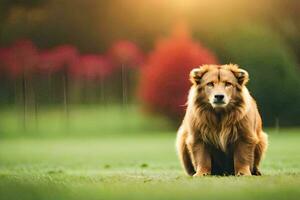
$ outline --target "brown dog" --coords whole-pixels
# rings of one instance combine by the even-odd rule
[[[261,175],[258,167],[262,157],[267,147],[267,136],[262,130],[262,121],[255,101],[251,96],[245,85],[249,81],[248,73],[244,70],[235,65],[230,64],[228,65],[205,65],[192,70],[190,74],[190,79],[193,84],[189,92],[186,113],[181,126],[178,131],[177,140],[177,148],[180,159],[187,173],[192,176],[215,175]]]

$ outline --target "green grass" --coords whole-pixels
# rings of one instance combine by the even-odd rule
[[[69,118],[67,118],[62,106],[40,107],[36,113],[30,106],[28,109],[24,120],[23,109],[20,107],[16,107],[2,108],[0,111],[0,137],[18,138],[21,137],[35,137],[43,138],[68,136],[75,137],[99,136],[104,137],[108,135],[130,134],[145,133],[150,133],[165,130],[170,130],[170,123],[165,118],[158,116],[150,116],[145,113],[141,114],[139,107],[131,105],[124,107],[117,105],[109,105],[105,106],[93,105],[69,105]],[[25,129],[23,125],[25,121],[26,124]]]
[[[261,177],[215,177],[193,178],[188,177],[183,173],[176,156],[174,144],[175,137],[174,133],[166,132],[166,133],[142,135],[137,134],[127,136],[123,135],[107,137],[79,138],[24,139],[11,138],[1,139],[0,144],[0,200],[34,199],[38,200],[51,199],[55,200],[64,199],[147,199],[151,200],[156,199],[256,199],[299,199],[300,191],[300,130],[284,130],[269,135],[270,141],[270,148],[260,170],[265,174]]]

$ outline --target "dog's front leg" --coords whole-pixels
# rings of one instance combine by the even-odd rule
[[[191,155],[194,167],[196,172],[193,176],[203,176],[210,175],[211,173],[211,159],[210,155],[206,146],[202,141],[196,140],[192,137],[192,136],[188,138],[187,143],[188,148]]]
[[[238,141],[235,146],[234,155],[234,161],[235,175],[241,176],[242,175],[251,175],[251,169],[253,161],[255,144],[251,143],[253,142]]]

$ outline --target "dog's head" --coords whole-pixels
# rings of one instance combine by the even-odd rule
[[[193,69],[190,73],[190,79],[196,89],[197,101],[201,101],[201,104],[205,103],[211,105],[212,109],[219,110],[224,109],[233,104],[237,102],[241,95],[240,94],[243,88],[250,78],[246,70],[241,69],[236,65],[228,64],[230,65],[205,65],[198,68]]]

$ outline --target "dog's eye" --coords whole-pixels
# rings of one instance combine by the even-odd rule
[[[229,82],[225,82],[225,87],[231,87],[232,85],[233,84]]]
[[[213,87],[214,85],[214,83],[212,82],[210,82],[208,83],[207,84],[208,87]]]

